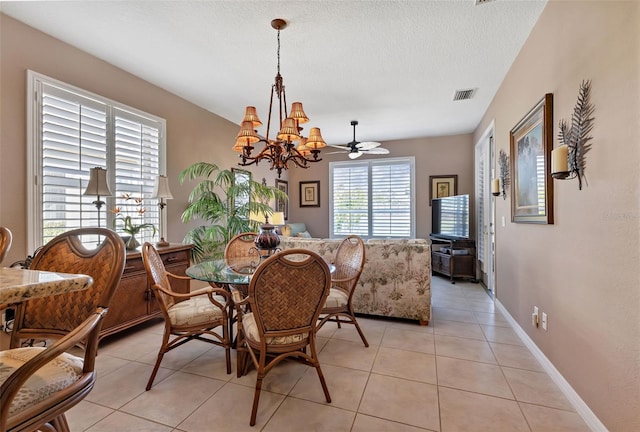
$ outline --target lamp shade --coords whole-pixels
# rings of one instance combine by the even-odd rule
[[[313,127],[315,128],[311,128],[309,136],[307,140],[306,147],[311,150],[315,150],[320,149],[326,147],[326,143],[322,137],[321,132],[319,128]]]
[[[272,224],[275,225],[284,225],[284,213],[282,212],[274,212],[272,215]]]
[[[248,121],[252,123],[252,126],[257,127],[262,126],[262,123],[259,118],[257,114],[256,108],[253,106],[247,106],[245,110],[245,115],[243,119],[243,123]]]
[[[97,196],[113,196],[108,186],[107,181],[107,173],[106,169],[99,167],[95,167],[90,169],[90,175],[89,182],[86,189],[82,195]]]
[[[251,212],[250,215],[250,220],[259,222],[260,223],[265,223],[266,221],[265,215],[263,213],[255,212]]]
[[[299,140],[298,130],[296,125],[296,121],[292,118],[289,117],[284,119],[280,131],[277,136],[278,140],[279,139],[285,140],[290,142]]]
[[[309,121],[309,119],[305,113],[303,109],[302,104],[301,102],[293,102],[290,117],[296,120],[297,120],[298,124],[303,124]]]
[[[158,175],[156,179],[152,196],[150,197],[153,199],[157,198],[162,199],[173,199],[173,196],[170,190],[167,176]]]

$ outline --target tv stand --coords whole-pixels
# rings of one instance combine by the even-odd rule
[[[455,284],[454,278],[458,277],[463,278],[469,278],[473,282],[477,282],[476,275],[476,248],[474,240],[464,239],[459,239],[440,237],[436,235],[431,235],[430,238],[433,245],[439,245],[439,248],[432,247],[432,272],[442,274],[450,277],[451,283]]]

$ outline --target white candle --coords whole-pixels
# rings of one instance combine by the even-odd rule
[[[568,172],[568,145],[561,145],[552,151],[551,164],[551,173],[555,173]]]
[[[499,195],[500,193],[500,181],[497,177],[496,179],[493,179],[491,183],[491,190],[492,194]]]

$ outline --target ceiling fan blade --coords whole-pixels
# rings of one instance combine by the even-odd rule
[[[340,149],[347,151],[349,151],[351,147],[343,145],[339,145],[327,144],[328,147],[332,147]]]
[[[348,153],[348,150],[344,150],[346,151],[339,151],[327,152],[323,154],[341,154]]]
[[[385,154],[389,154],[389,150],[385,148],[379,147],[378,148],[374,148],[366,150],[365,149],[361,149],[369,154],[376,154],[380,155]]]
[[[375,148],[381,146],[381,143],[377,142],[361,142],[357,144],[356,143],[356,147],[363,150],[367,150]]]
[[[351,159],[355,159],[361,156],[362,156],[363,153],[359,151],[357,152],[350,152],[348,155],[349,158]]]

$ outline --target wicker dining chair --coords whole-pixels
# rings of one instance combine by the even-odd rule
[[[0,226],[0,263],[2,263],[10,249],[12,242],[12,234],[10,230],[4,226]]]
[[[66,419],[65,412],[80,402],[93,389],[96,379],[95,360],[101,323],[106,309],[98,308],[76,328],[48,347],[32,347],[12,349],[0,351],[0,432],[30,432],[38,430],[46,431],[69,432],[69,427]],[[81,342],[85,347],[83,358],[65,352]]]
[[[230,339],[227,308],[230,300],[229,294],[225,289],[209,287],[186,293],[180,293],[172,291],[169,278],[186,280],[190,277],[177,275],[167,272],[158,251],[147,241],[142,248],[142,255],[146,271],[165,322],[163,339],[159,350],[154,368],[146,386],[146,390],[150,390],[165,353],[170,351],[194,339],[220,346],[225,349],[227,374],[231,374]],[[218,327],[222,327],[222,334],[213,330]],[[176,337],[170,340],[172,335]]]
[[[82,228],[68,231],[55,237],[42,247],[33,259],[29,268],[33,270],[43,270],[66,273],[86,274],[93,278],[93,285],[86,290],[33,299],[19,303],[15,306],[15,315],[10,344],[11,349],[19,347],[22,340],[41,339],[59,339],[78,326],[100,306],[107,308],[119,283],[125,266],[126,254],[124,243],[118,234],[107,228]],[[90,250],[87,246],[96,244]]]
[[[326,303],[321,313],[322,317],[318,326],[319,329],[328,321],[336,321],[339,328],[342,323],[346,323],[353,324],[357,330],[365,346],[369,348],[369,344],[363,332],[356,319],[352,304],[353,295],[363,269],[365,261],[365,249],[363,240],[358,236],[352,235],[345,238],[340,244],[336,253],[334,264],[336,268],[332,278],[332,285],[330,293]]]
[[[251,361],[257,371],[257,375],[253,405],[249,425],[255,425],[263,379],[281,360],[294,359],[316,369],[327,403],[332,401],[318,360],[316,348],[316,326],[319,315],[329,293],[331,282],[331,277],[327,263],[316,253],[302,249],[290,249],[278,253],[265,260],[257,269],[250,282],[247,297],[243,299],[239,291],[232,291],[238,316],[237,373],[239,377],[246,373]],[[250,312],[245,312],[248,304]]]
[[[246,269],[254,269],[259,263],[260,259],[255,244],[255,239],[258,234],[255,232],[243,232],[233,237],[226,246],[224,252],[224,257],[228,266],[236,271],[241,272]]]

